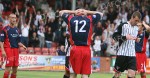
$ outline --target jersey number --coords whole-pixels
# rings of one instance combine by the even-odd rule
[[[84,30],[85,24],[86,26],[86,22],[87,21],[83,20],[79,22],[78,20],[73,21],[75,22],[75,31],[76,33],[81,32],[86,32],[86,30]],[[83,24],[79,30],[78,26],[80,24],[82,24],[83,22]]]

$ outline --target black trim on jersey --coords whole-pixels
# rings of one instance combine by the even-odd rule
[[[112,37],[115,41],[119,41],[119,47],[123,42],[123,41],[127,40],[126,37],[127,36],[124,36],[120,35],[122,34],[122,28],[125,24],[129,24],[127,22],[125,23],[123,23],[118,26],[116,30],[113,34]]]

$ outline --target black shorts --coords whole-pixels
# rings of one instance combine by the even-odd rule
[[[71,56],[66,56],[65,61],[65,68],[68,72],[69,70],[69,57]]]
[[[136,71],[136,57],[126,56],[117,56],[114,68],[115,73],[116,72],[124,72],[126,70],[131,69]]]

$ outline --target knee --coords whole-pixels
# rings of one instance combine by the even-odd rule
[[[128,77],[130,78],[134,78],[135,77],[135,73],[131,72],[133,73],[128,73]]]

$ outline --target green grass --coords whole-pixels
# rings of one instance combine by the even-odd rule
[[[63,76],[64,72],[50,72],[36,71],[18,71],[18,75],[17,78],[63,78]],[[104,73],[94,73],[92,74],[91,74],[90,78],[112,78],[113,74],[110,74],[106,73],[108,74]],[[126,78],[126,74],[122,74],[120,78]],[[0,71],[0,78],[2,78],[3,75],[3,71]],[[140,78],[139,74],[138,76],[137,74],[136,78]],[[150,75],[147,75],[147,78],[150,78]],[[78,78],[81,78],[79,74]]]

